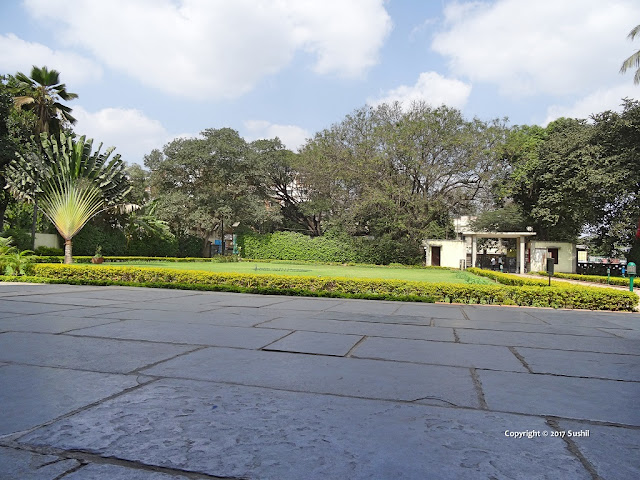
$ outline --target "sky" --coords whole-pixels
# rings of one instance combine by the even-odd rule
[[[640,48],[640,37],[632,41],[626,36],[640,21],[640,3],[636,0],[505,0],[483,1],[403,0],[0,0],[0,74],[30,73],[32,65],[58,70],[67,89],[80,97],[68,103],[78,121],[73,130],[115,148],[127,163],[143,163],[144,155],[177,137],[194,137],[206,128],[234,128],[247,140],[278,137],[294,152],[317,132],[338,122],[359,107],[397,100],[408,106],[412,100],[422,100],[436,107],[443,104],[460,109],[467,118],[508,118],[509,125],[545,124],[561,116],[587,118],[593,113],[620,109],[621,98],[640,99],[640,86],[633,83],[633,72],[618,73],[623,60]]]

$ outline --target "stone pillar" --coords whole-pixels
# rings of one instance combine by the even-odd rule
[[[477,238],[474,234],[472,237],[472,256],[471,263],[472,263],[471,267],[475,267],[476,266],[477,246]]]
[[[525,272],[525,237],[520,235],[519,240],[519,245],[518,243],[519,249],[518,255],[519,261],[519,270],[520,274],[524,274]]]

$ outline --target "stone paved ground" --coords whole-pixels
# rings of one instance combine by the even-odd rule
[[[319,299],[109,287],[0,284],[0,479],[129,479],[152,480],[222,478],[275,479],[634,479],[640,479],[640,314]]]

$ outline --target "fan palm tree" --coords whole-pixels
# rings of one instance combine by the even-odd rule
[[[109,158],[115,148],[111,147],[101,154],[101,143],[96,152],[92,153],[92,139],[86,140],[84,136],[76,140],[61,134],[59,139],[53,135],[49,138],[42,133],[42,144],[44,155],[42,168],[36,168],[33,161],[19,155],[7,168],[9,188],[18,198],[33,202],[36,197],[40,199],[42,211],[52,222],[65,241],[65,263],[72,263],[72,239],[93,216],[123,200],[130,188],[125,171],[125,166],[119,155]]]
[[[638,50],[624,61],[620,69],[620,73],[625,73],[627,69],[634,68],[636,69],[634,77],[634,84],[640,84],[640,50]],[[640,36],[640,25],[638,25],[632,29],[628,36],[629,40],[634,40],[636,36]]]
[[[67,92],[65,83],[60,83],[60,75],[58,71],[49,69],[45,66],[40,68],[33,65],[30,77],[21,72],[17,73],[15,77],[18,82],[17,87],[22,95],[14,97],[14,102],[17,107],[33,110],[37,118],[36,133],[58,134],[61,130],[62,123],[67,122],[74,125],[77,121],[71,114],[72,108],[62,104],[60,100],[69,101],[78,97],[76,93]]]

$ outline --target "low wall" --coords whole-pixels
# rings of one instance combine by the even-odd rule
[[[54,248],[61,248],[61,244],[59,235],[53,234],[35,233],[35,249],[41,246],[45,247]]]

